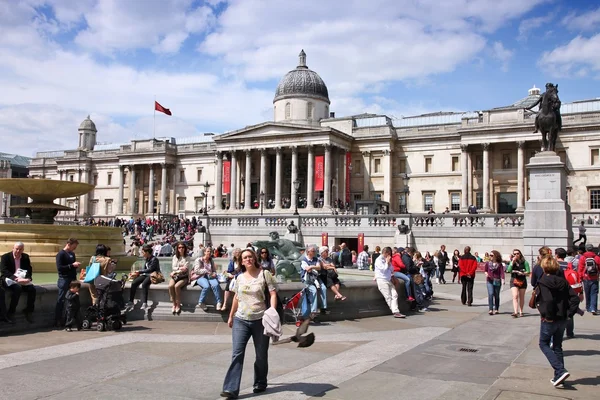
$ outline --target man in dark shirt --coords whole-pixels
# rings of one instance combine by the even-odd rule
[[[82,263],[76,261],[75,253],[74,252],[78,245],[78,240],[73,238],[69,238],[66,243],[65,247],[56,254],[56,262],[58,274],[58,279],[57,283],[58,289],[58,296],[55,311],[55,326],[62,327],[64,320],[64,306],[66,293],[69,291],[70,283],[77,279],[77,268],[79,268]]]

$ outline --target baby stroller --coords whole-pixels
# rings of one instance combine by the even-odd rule
[[[301,304],[303,297],[305,288],[290,298],[285,297],[282,302],[283,302],[283,309],[284,311],[282,324],[284,324],[289,316],[298,327],[301,323],[302,315]]]
[[[94,322],[98,331],[112,330],[116,331],[120,330],[123,324],[126,324],[126,314],[121,312],[124,302],[122,293],[127,279],[127,275],[123,275],[121,280],[116,280],[109,277],[100,275],[94,281],[98,298],[97,303],[91,306],[86,311],[82,323],[82,329],[91,329]]]

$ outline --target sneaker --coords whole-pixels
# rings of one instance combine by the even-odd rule
[[[142,310],[146,310],[148,308],[148,304],[147,303],[143,303],[141,307]]]
[[[218,302],[220,303],[217,303],[215,309],[217,310],[215,311],[220,311],[222,307],[222,303]]]
[[[266,387],[254,387],[253,389],[253,393],[262,393],[266,391]]]
[[[424,307],[417,310],[420,312],[427,312],[428,310],[428,308],[426,307]]]
[[[222,392],[221,392],[220,396],[224,398],[231,399],[235,399],[238,397],[233,393],[228,391],[224,391]]]
[[[416,300],[411,296],[408,296],[407,301],[412,302]]]
[[[499,310],[494,310],[494,314],[499,314]]]
[[[439,278],[436,278],[435,282],[437,283],[435,284],[439,284],[440,283]]]
[[[64,331],[68,332],[72,332],[72,328],[68,327],[64,329],[66,330]]]
[[[550,382],[556,387],[561,384],[570,376],[569,372],[566,371],[556,379]]]
[[[198,308],[203,309],[201,310],[206,311],[207,307],[205,303],[199,303],[198,306]]]
[[[394,313],[393,316],[395,318],[405,318],[406,316],[398,312],[396,313]]]

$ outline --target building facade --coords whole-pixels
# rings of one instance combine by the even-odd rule
[[[30,158],[18,155],[0,152],[0,178],[26,178],[30,175],[28,170],[31,159]],[[26,204],[28,199],[18,196],[11,195],[0,191],[0,200],[2,201],[0,209],[0,217],[14,217],[18,218],[27,216],[24,209],[11,209],[11,206],[16,205]]]
[[[347,203],[352,207],[357,200],[378,200],[389,204],[388,213],[421,213],[430,210],[440,213],[447,208],[452,212],[465,212],[471,204],[481,212],[509,214],[522,211],[528,198],[527,162],[540,148],[541,135],[533,132],[535,113],[524,110],[539,98],[540,90],[534,87],[520,100],[509,106],[476,112],[428,114],[394,120],[384,115],[365,114],[338,118],[330,110],[329,93],[323,80],[306,65],[306,54],[302,51],[296,68],[285,75],[277,87],[273,103],[273,120],[219,135],[209,134],[191,138],[163,138],[132,141],[116,145],[96,144],[98,130],[88,116],[80,126],[78,148],[70,150],[38,153],[30,165],[30,175],[36,178],[70,180],[95,184],[95,189],[86,196],[60,200],[77,211],[64,212],[63,218],[84,217],[107,219],[117,217],[149,217],[168,214],[190,217],[207,208],[211,215],[244,214],[292,214],[298,206],[301,215],[331,213],[334,208]],[[600,100],[594,99],[562,104],[563,126],[557,145],[557,152],[568,169],[568,199],[572,212],[600,212]]]

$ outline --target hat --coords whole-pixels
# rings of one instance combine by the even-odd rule
[[[585,249],[588,251],[592,251],[594,247],[593,244],[589,243],[585,245]]]
[[[328,251],[329,250],[328,246],[323,246],[319,247],[319,254],[321,254],[325,251]]]
[[[401,253],[405,251],[405,248],[401,247],[398,247],[397,249],[398,253]]]

